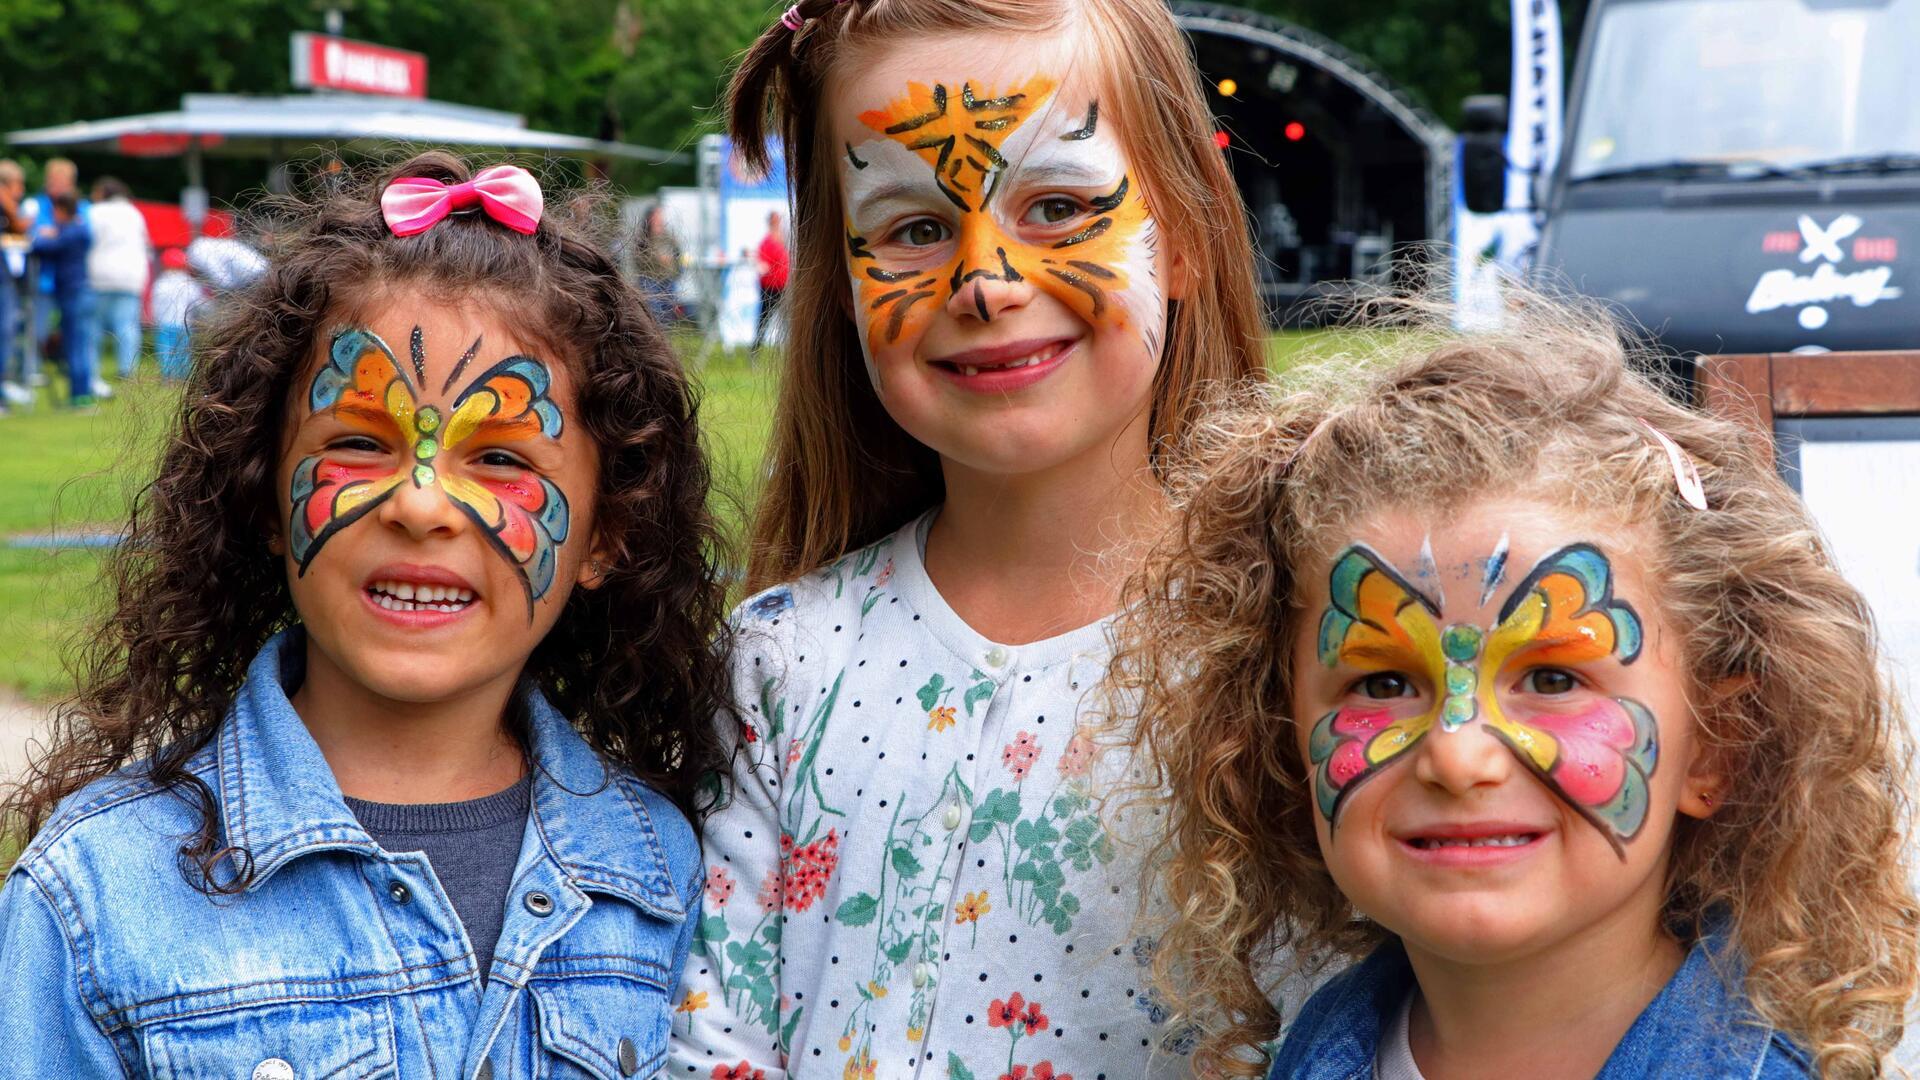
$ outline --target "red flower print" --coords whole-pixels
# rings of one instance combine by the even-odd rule
[[[876,586],[884,587],[890,580],[893,574],[894,568],[894,564],[892,559],[888,559],[884,566],[876,576],[875,581]]]
[[[757,743],[759,736],[756,728],[750,723],[743,720],[740,723],[741,731],[745,742],[750,745]]]
[[[781,837],[782,871],[780,886],[783,904],[789,911],[804,912],[825,894],[828,880],[837,866],[838,854],[837,829],[830,829],[826,836],[805,845],[796,846],[791,835]]]
[[[781,880],[777,871],[770,870],[763,879],[757,895],[757,901],[763,913],[769,913],[780,907]]]
[[[749,1062],[743,1060],[734,1066],[716,1065],[711,1074],[711,1080],[765,1080],[764,1070],[752,1068]]]
[[[1032,1080],[1072,1080],[1072,1073],[1056,1073],[1050,1061],[1041,1061],[1034,1066],[1031,1074]]]
[[[998,1080],[1026,1080],[1027,1074],[1027,1067],[1024,1065],[1013,1065],[1010,1072],[1001,1074]]]
[[[1083,776],[1090,768],[1094,754],[1093,740],[1083,733],[1076,733],[1072,738],[1063,752],[1057,765],[1060,775],[1067,777]]]
[[[1041,1005],[1036,1001],[1030,1003],[1025,1014],[1020,1020],[1025,1024],[1028,1034],[1033,1034],[1044,1029],[1048,1026],[1048,1019],[1042,1010]]]
[[[990,1028],[1008,1027],[1020,1022],[1026,1004],[1020,992],[1015,992],[1007,1000],[995,999],[990,1003],[988,1011],[988,1021]]]
[[[1020,732],[1003,750],[1002,760],[1004,765],[1017,781],[1022,780],[1030,770],[1041,749],[1036,737],[1026,732]]]
[[[711,906],[717,908],[725,906],[736,888],[736,883],[725,867],[715,866],[710,868],[705,885],[708,901]]]

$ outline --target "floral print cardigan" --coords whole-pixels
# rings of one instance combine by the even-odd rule
[[[1133,937],[1139,872],[1103,828],[1094,791],[1092,742],[1076,726],[1083,703],[1091,707],[1111,649],[1106,622],[1023,646],[1002,646],[976,634],[940,599],[921,563],[929,514],[874,545],[741,604],[735,690],[742,704],[733,791],[703,828],[707,870],[705,910],[679,997],[668,1077],[771,1080],[780,1076],[976,1080],[1127,1080],[1150,1075],[1186,1076],[1183,1034],[1165,1027],[1166,1011],[1148,989],[1149,944]]]

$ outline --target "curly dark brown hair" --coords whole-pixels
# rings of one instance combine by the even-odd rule
[[[599,588],[573,590],[557,623],[531,654],[524,671],[602,756],[664,792],[696,821],[707,779],[725,760],[712,721],[727,702],[725,588],[717,567],[725,548],[707,505],[711,474],[700,444],[694,391],[642,297],[596,241],[593,194],[548,196],[548,212],[530,237],[511,232],[480,214],[456,214],[416,237],[396,238],[382,219],[379,194],[399,175],[465,182],[474,169],[457,155],[427,151],[385,168],[326,178],[308,194],[265,199],[254,214],[270,261],[258,280],[219,299],[194,340],[194,367],[153,479],[134,499],[125,538],[107,562],[111,609],[79,646],[77,695],[56,709],[50,745],[2,805],[5,815],[31,835],[60,800],[90,782],[142,759],[146,776],[196,807],[202,824],[180,849],[190,880],[207,891],[236,892],[246,885],[247,854],[225,848],[213,794],[184,765],[213,738],[243,682],[250,660],[274,633],[297,622],[283,562],[266,544],[280,524],[275,478],[297,377],[315,353],[317,336],[381,290],[399,283],[449,297],[499,296],[503,315],[533,339],[552,345],[573,367],[578,422],[598,446],[600,465],[593,518],[606,565]],[[237,873],[214,873],[229,856]]]

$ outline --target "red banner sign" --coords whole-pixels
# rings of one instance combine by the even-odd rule
[[[294,87],[339,90],[423,99],[426,94],[427,58],[422,54],[334,36],[305,32],[294,32],[291,39],[292,81]]]

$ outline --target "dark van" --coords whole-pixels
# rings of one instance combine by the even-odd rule
[[[1535,187],[1545,222],[1534,266],[1588,294],[1617,302],[1667,346],[1684,354],[1920,348],[1920,65],[1920,0],[1595,0],[1588,17],[1569,95],[1568,133],[1558,163]],[[1496,193],[1467,191],[1470,201],[1498,203]]]

